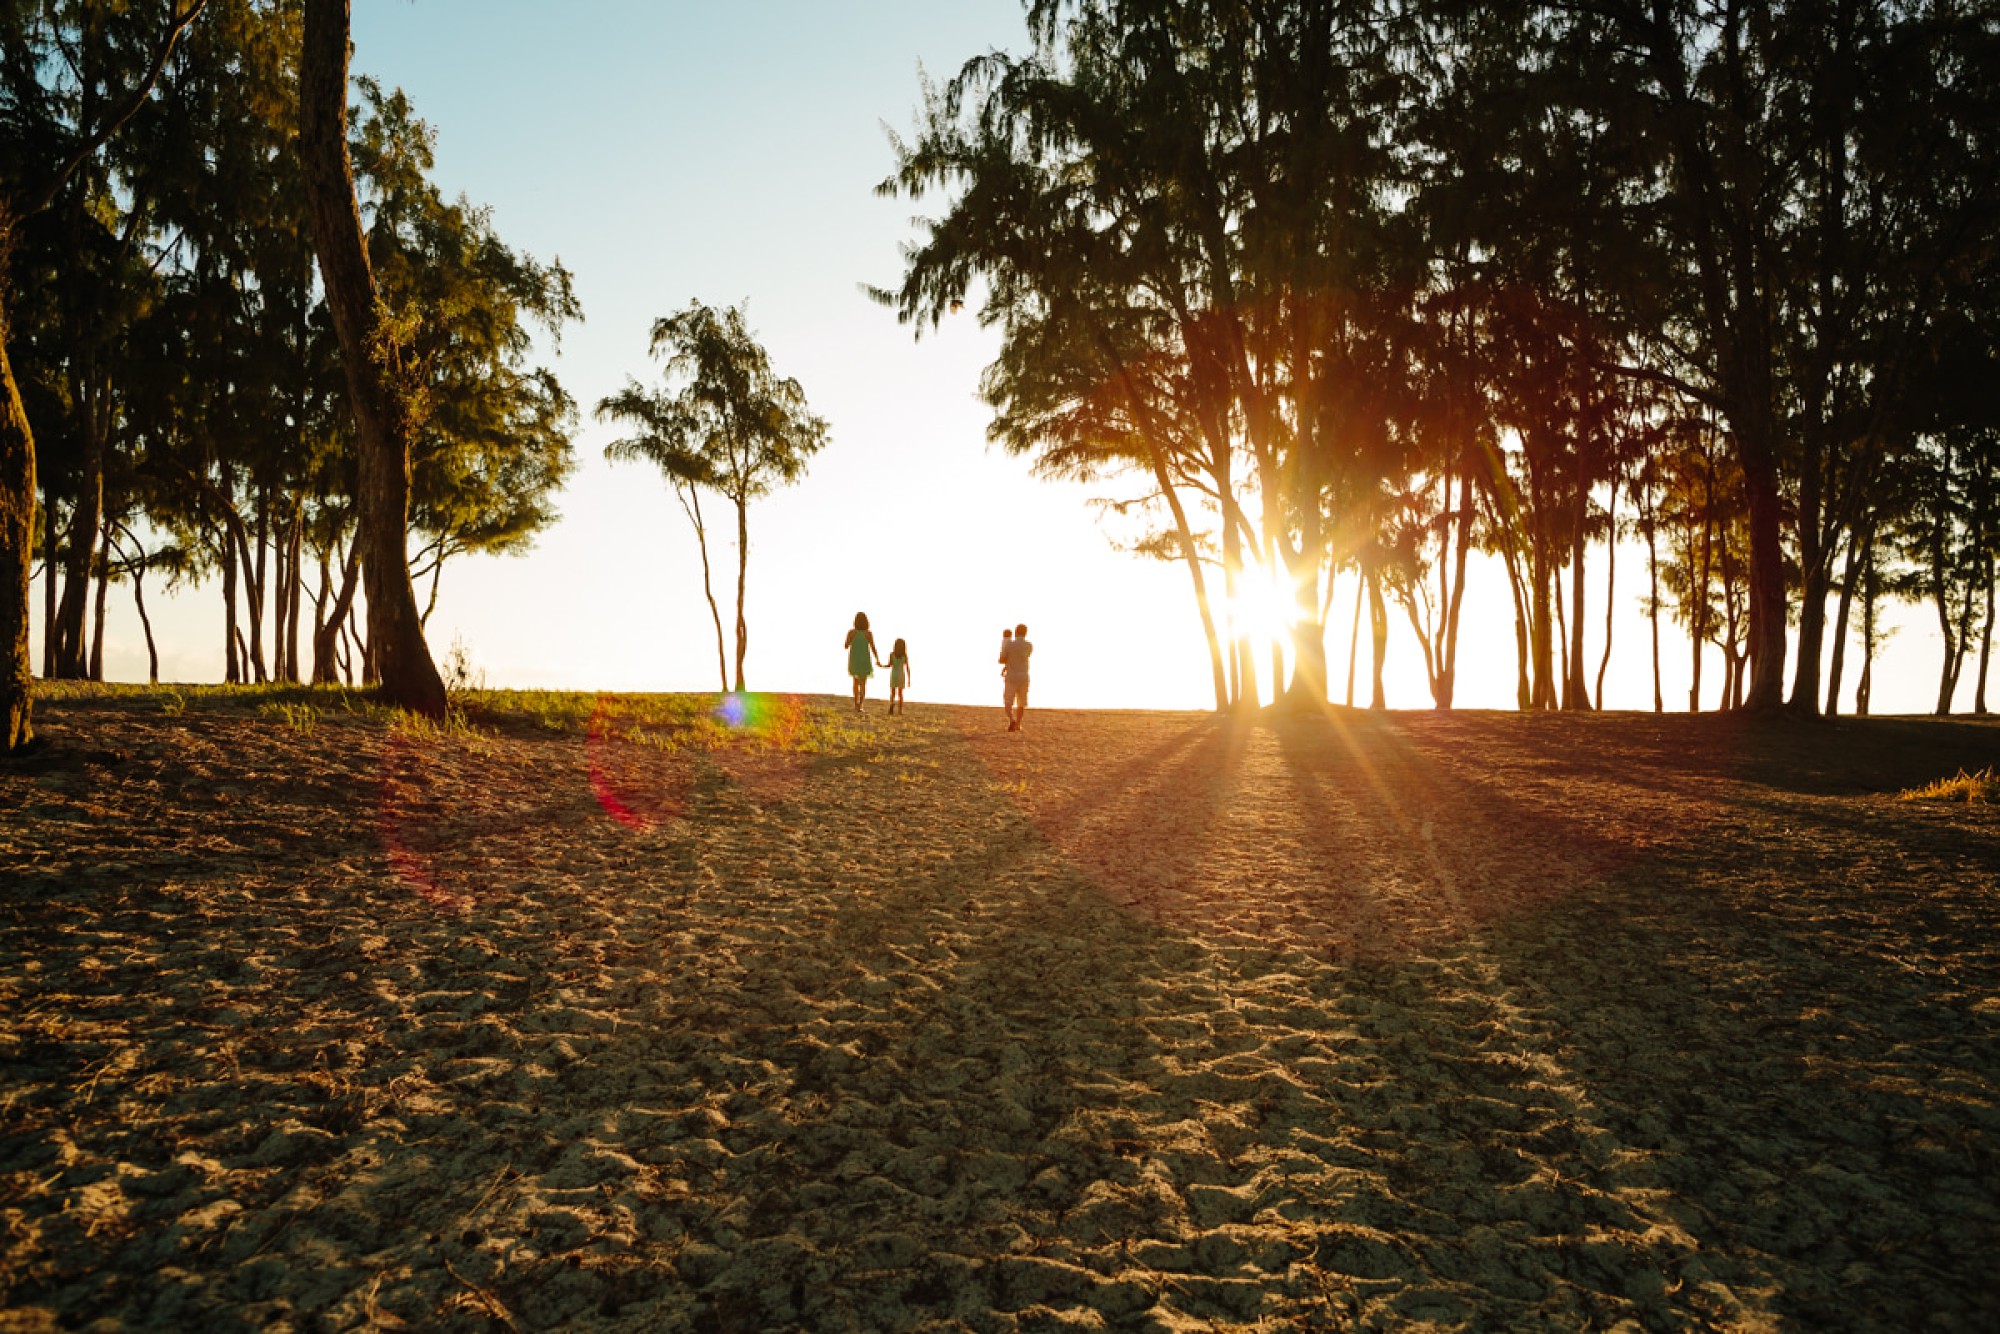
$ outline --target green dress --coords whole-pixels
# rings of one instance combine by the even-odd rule
[[[849,675],[858,678],[867,678],[872,676],[874,668],[871,636],[868,631],[858,630],[852,632],[848,647],[849,655]]]

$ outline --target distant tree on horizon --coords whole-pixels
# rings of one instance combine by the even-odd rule
[[[723,691],[731,690],[724,632],[713,592],[706,529],[698,502],[702,489],[721,494],[734,507],[737,523],[737,578],[735,612],[734,691],[744,691],[748,633],[746,610],[749,503],[777,487],[800,479],[810,458],[828,442],[828,423],[809,412],[803,389],[795,379],[779,377],[747,324],[743,306],[719,310],[693,300],[685,309],[654,322],[650,347],[653,357],[663,359],[667,386],[653,391],[634,381],[597,404],[598,418],[632,427],[635,433],[610,443],[604,452],[610,460],[647,460],[662,470],[691,520],[701,552],[704,591],[714,618]]]

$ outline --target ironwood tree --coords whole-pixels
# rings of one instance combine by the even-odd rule
[[[737,564],[732,688],[725,664],[723,688],[744,691],[748,633],[746,605],[750,502],[802,477],[811,457],[828,443],[828,424],[809,411],[804,391],[796,380],[779,376],[749,326],[742,306],[718,309],[693,300],[683,310],[654,321],[649,351],[664,363],[665,388],[649,391],[635,382],[598,404],[599,417],[635,427],[635,433],[607,446],[607,458],[648,460],[661,468],[690,514],[702,551],[704,589],[717,624],[719,659],[723,651],[723,633],[712,590],[706,528],[699,511],[698,492],[704,488],[724,497],[735,510]]]

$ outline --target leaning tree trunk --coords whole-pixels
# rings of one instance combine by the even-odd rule
[[[346,143],[346,103],[350,8],[348,0],[306,0],[301,68],[299,150],[317,256],[350,391],[358,437],[358,520],[368,607],[368,636],[383,697],[415,712],[441,718],[447,707],[445,688],[425,642],[407,561],[411,419],[406,395],[389,377],[392,340],[370,269]]]
[[[4,266],[0,268],[0,753],[18,751],[33,741],[31,714],[33,675],[29,626],[36,487],[35,459],[32,435],[6,351],[8,333]],[[0,267],[5,265],[8,219],[0,216]]]

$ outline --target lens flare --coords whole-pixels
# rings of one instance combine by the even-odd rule
[[[687,759],[669,737],[658,744],[647,744],[647,729],[632,725],[630,707],[612,695],[598,695],[586,732],[589,789],[601,810],[619,826],[640,833],[685,814],[693,780]]]
[[[405,737],[392,734],[384,752],[376,792],[376,822],[378,838],[394,877],[437,910],[462,915],[473,907],[472,896],[445,887],[433,851],[420,845],[433,840],[421,837],[427,809],[434,804],[424,796],[433,783],[423,756]]]

